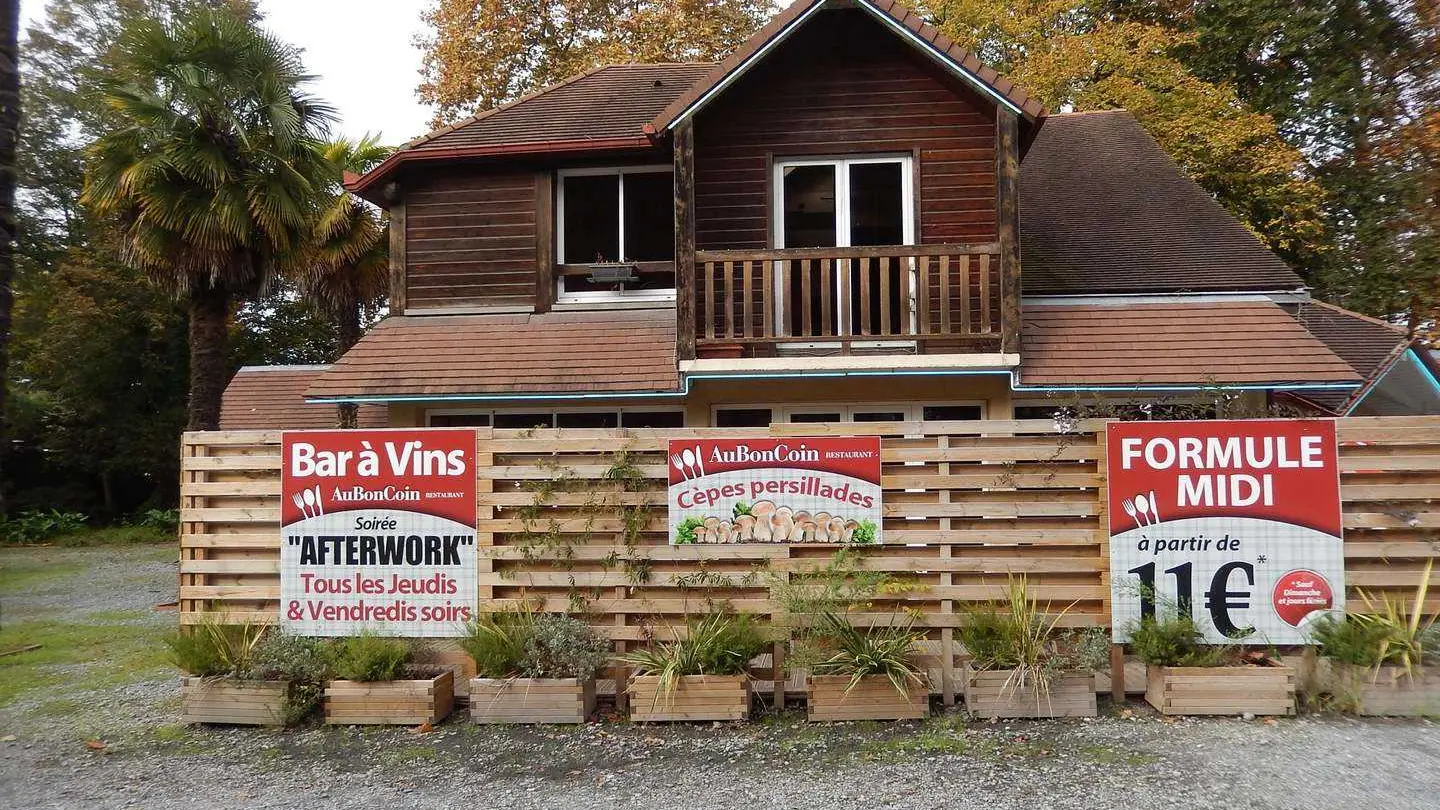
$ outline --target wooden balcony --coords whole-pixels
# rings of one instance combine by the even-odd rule
[[[1002,275],[998,243],[788,249],[704,251],[696,252],[696,351],[698,357],[760,357],[786,353],[843,354],[996,352],[1005,343],[1006,331],[1019,326],[1006,320],[1007,296],[1015,296],[1015,310],[1018,314],[1018,290],[1011,290]]]

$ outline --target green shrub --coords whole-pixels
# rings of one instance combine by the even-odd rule
[[[539,678],[572,678],[589,679],[595,677],[604,666],[612,652],[612,643],[579,619],[564,614],[542,614],[535,618],[524,653],[523,671],[526,677]]]
[[[341,639],[335,643],[333,653],[333,666],[335,674],[342,679],[366,682],[398,680],[402,676],[412,657],[411,645],[404,639],[380,637],[369,633]]]
[[[329,650],[326,644],[319,639],[298,636],[272,629],[264,635],[253,651],[250,664],[251,677],[267,680],[287,681],[292,685],[286,697],[284,722],[287,726],[299,723],[312,714],[320,705],[325,681],[330,677],[331,666]]]
[[[687,635],[670,642],[661,642],[651,649],[640,650],[621,656],[619,660],[636,668],[639,674],[660,677],[660,687],[657,694],[672,691],[678,683],[678,678],[687,675],[744,675],[750,661],[770,644],[768,636],[753,615],[716,611],[698,619],[687,621]]]
[[[1150,618],[1132,624],[1130,628],[1130,644],[1134,653],[1147,665],[1181,667],[1208,667],[1221,665],[1227,648],[1205,644],[1203,635],[1190,616],[1177,616],[1163,620]]]
[[[227,625],[209,621],[198,626],[171,636],[166,639],[172,661],[182,670],[192,675],[204,677],[229,676],[244,679],[258,677],[253,674],[254,654],[265,634],[265,625],[253,624]]]
[[[53,509],[45,510],[26,511],[0,522],[0,543],[12,545],[25,545],[41,543],[59,536],[77,532],[87,527],[88,519],[84,514],[77,512],[68,512]]]
[[[1371,667],[1381,664],[1386,640],[1389,636],[1389,628],[1377,623],[1360,621],[1352,616],[1325,615],[1317,619],[1310,625],[1309,634],[1320,656],[1356,666]]]
[[[924,634],[913,630],[913,618],[898,626],[874,626],[861,630],[839,615],[832,612],[822,615],[822,626],[834,645],[835,650],[832,656],[814,666],[814,674],[850,676],[847,693],[868,676],[885,676],[901,695],[907,695],[911,686],[920,686],[923,682],[914,654],[914,647]]]
[[[482,614],[467,625],[467,633],[458,644],[476,663],[478,676],[486,678],[507,678],[520,676],[525,668],[527,647],[534,633],[535,617],[528,610]]]
[[[174,532],[178,530],[179,518],[179,509],[167,509],[151,508],[135,514],[127,522],[132,526],[163,532]]]
[[[1048,700],[1053,681],[1061,672],[1092,671],[1108,664],[1108,641],[1102,628],[1067,629],[1059,626],[1069,607],[1056,611],[1030,598],[1026,577],[1008,578],[1005,601],[982,605],[970,610],[957,633],[970,656],[970,664],[977,669],[1011,671],[1001,692],[1012,693],[1024,688],[1038,700]]]

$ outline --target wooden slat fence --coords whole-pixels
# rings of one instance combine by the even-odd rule
[[[481,551],[479,588],[482,609],[539,599],[547,609],[582,612],[622,647],[661,636],[716,598],[773,618],[777,610],[769,589],[789,575],[825,566],[838,547],[822,544],[668,545],[664,488],[667,439],[747,435],[734,429],[632,430],[501,430],[477,428]],[[909,587],[876,600],[863,619],[886,622],[903,610],[917,614],[928,633],[944,692],[953,691],[954,631],[966,604],[999,597],[1010,575],[1024,573],[1037,597],[1069,608],[1066,624],[1108,624],[1108,554],[1103,507],[1103,422],[1082,422],[1061,436],[1051,421],[989,421],[774,425],[748,435],[883,435],[884,546],[866,548],[858,564],[903,578]],[[271,620],[277,615],[279,538],[279,431],[187,433],[183,442],[180,587],[180,622]],[[1412,592],[1426,559],[1440,554],[1440,417],[1339,419],[1349,608],[1363,609],[1357,589],[1403,597]],[[1428,607],[1440,611],[1440,587]]]

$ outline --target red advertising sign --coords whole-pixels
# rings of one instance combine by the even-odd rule
[[[785,438],[671,440],[668,447],[670,536],[672,544],[777,542],[782,543],[881,543],[882,510],[880,441],[878,437],[789,437]]]
[[[1113,609],[1117,639],[1128,637],[1125,625],[1163,609],[1188,611],[1211,642],[1305,643],[1304,624],[1321,612],[1342,607],[1343,585],[1342,525],[1335,427],[1331,420],[1215,420],[1111,423],[1107,429],[1107,481],[1112,567]]]
[[[282,487],[281,622],[288,629],[301,635],[349,635],[361,632],[420,637],[460,635],[472,614],[476,596],[476,496],[475,431],[467,429],[401,429],[381,430],[286,431],[282,438]]]

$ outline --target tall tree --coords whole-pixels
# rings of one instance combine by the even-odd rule
[[[1194,43],[1194,36],[1143,20],[1119,17],[1097,0],[930,0],[924,7],[943,30],[1046,103],[1053,110],[1128,109],[1176,162],[1279,254],[1305,273],[1321,266],[1326,243],[1323,190],[1308,173],[1301,153],[1282,138],[1273,119],[1248,107],[1228,85],[1209,82],[1195,75],[1179,58],[1179,53]]]
[[[16,165],[16,152],[20,115],[18,31],[19,27],[19,0],[0,0],[0,382],[7,378],[8,369],[16,231],[15,196],[17,176]],[[0,446],[5,443],[6,432],[3,419],[5,400],[5,387],[0,384]],[[0,515],[4,514],[5,504],[0,494]]]
[[[359,342],[367,313],[375,314],[389,288],[388,231],[375,208],[346,191],[342,183],[345,174],[362,174],[382,162],[391,150],[379,144],[378,138],[368,135],[357,141],[340,140],[327,145],[324,155],[334,169],[330,198],[316,221],[311,248],[303,254],[298,276],[301,291],[332,318],[337,331],[339,356]],[[337,417],[339,428],[357,427],[358,407],[353,404],[340,404]]]
[[[170,22],[143,20],[127,25],[118,42],[115,68],[104,84],[105,98],[121,125],[99,138],[90,148],[84,200],[122,234],[124,256],[188,302],[190,325],[189,430],[217,429],[221,397],[228,375],[227,325],[233,303],[255,296],[265,287],[276,267],[305,242],[329,169],[319,147],[333,112],[301,90],[308,77],[302,72],[297,52],[233,9],[185,9]]]
[[[547,0],[519,3],[502,0],[436,0],[423,16],[431,31],[417,41],[424,51],[420,98],[437,107],[435,124],[439,126],[479,110],[488,109],[536,89],[603,64],[625,62],[704,61],[720,58],[742,42],[776,10],[774,0]]]

